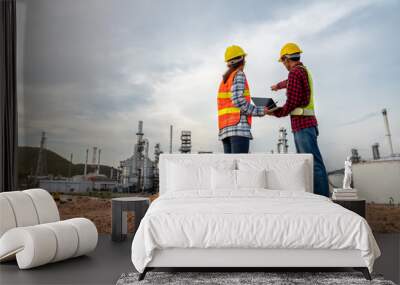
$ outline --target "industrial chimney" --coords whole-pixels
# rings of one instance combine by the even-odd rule
[[[139,121],[138,124],[138,132],[136,133],[138,141],[138,142],[142,140],[144,134],[143,131],[143,121]]]
[[[101,174],[100,173],[100,163],[101,149],[98,150],[98,155],[97,170],[97,175]]]
[[[95,166],[96,164],[97,149],[97,147],[95,146],[93,146],[92,162],[92,165]]]
[[[84,176],[88,175],[87,174],[87,170],[88,158],[89,149],[86,149],[86,156],[84,170]]]
[[[35,173],[36,180],[39,176],[47,175],[47,160],[46,141],[47,141],[46,134],[45,132],[42,132],[42,134],[38,156],[36,171],[36,175]]]
[[[149,142],[147,138],[145,138],[144,141],[145,146],[144,147],[144,159],[143,163],[142,180],[142,191],[143,193],[146,189],[146,182],[148,181],[147,176],[148,178],[148,171],[149,153]]]
[[[393,147],[392,143],[390,130],[389,125],[387,114],[387,112],[386,108],[382,110],[382,113],[384,121],[386,133],[385,135],[387,138],[389,146],[390,156],[393,156],[394,154]]]
[[[171,124],[170,129],[170,140],[169,149],[169,153],[172,154],[172,145],[173,131],[173,127]]]
[[[72,177],[72,169],[73,157],[73,153],[71,153],[70,156],[70,161],[68,174],[71,179]]]

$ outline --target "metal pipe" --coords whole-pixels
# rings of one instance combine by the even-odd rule
[[[390,156],[393,156],[394,154],[392,142],[390,130],[388,119],[387,112],[386,108],[382,110],[382,114],[383,116],[384,122],[386,133],[385,135],[387,138],[389,146]]]

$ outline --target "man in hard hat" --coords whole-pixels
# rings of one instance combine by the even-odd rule
[[[314,103],[313,84],[311,75],[308,69],[304,66],[300,60],[300,55],[302,51],[296,43],[287,43],[282,47],[279,60],[286,68],[289,72],[288,79],[271,86],[271,90],[276,91],[280,89],[286,88],[287,99],[284,105],[273,112],[266,113],[278,117],[282,117],[290,115],[292,131],[294,135],[295,146],[298,153],[309,153],[313,154],[314,160],[314,193],[329,197],[329,191],[328,180],[325,166],[317,143],[318,129],[318,125],[314,110]]]
[[[222,81],[220,84],[217,97],[218,111],[219,140],[223,142],[224,153],[248,153],[250,140],[253,138],[251,132],[252,116],[264,116],[266,108],[253,105],[251,101],[250,93],[248,83],[243,69],[245,65],[245,58],[246,54],[240,46],[232,45],[227,48],[225,54],[225,61],[227,64],[228,70],[224,73]]]

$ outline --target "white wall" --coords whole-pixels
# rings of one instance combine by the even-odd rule
[[[117,183],[113,181],[96,181],[93,185],[93,182],[89,181],[74,181],[52,180],[41,180],[39,187],[44,189],[50,192],[62,192],[67,193],[71,192],[70,189],[74,189],[73,192],[76,193],[82,193],[86,192],[91,191],[93,187],[99,190],[104,189],[112,190],[113,188],[117,186]]]
[[[367,202],[384,203],[389,203],[389,198],[393,197],[395,204],[400,203],[400,160],[395,160],[391,161],[371,161],[353,164],[353,174],[354,188],[359,189],[359,196],[367,200]]]
[[[72,192],[79,192],[77,193],[87,192],[87,188],[91,189],[93,184],[89,181],[85,182],[81,181],[77,182],[77,181],[52,180],[40,180],[40,186],[38,187],[45,189],[50,192],[60,192],[69,193],[71,188],[75,190]]]

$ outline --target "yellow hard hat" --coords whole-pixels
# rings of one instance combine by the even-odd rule
[[[280,52],[280,56],[279,61],[280,63],[282,61],[282,57],[286,55],[296,54],[298,53],[302,53],[302,51],[297,44],[293,43],[286,43],[282,48]]]
[[[225,62],[227,62],[232,59],[241,56],[245,56],[247,55],[241,47],[236,45],[232,45],[227,48],[225,52]]]

